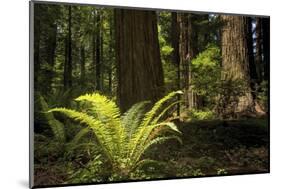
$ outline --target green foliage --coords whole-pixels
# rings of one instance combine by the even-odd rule
[[[50,127],[52,131],[54,138],[55,141],[60,142],[65,142],[65,136],[64,125],[62,123],[55,119],[54,115],[52,113],[48,114],[44,114],[43,112],[47,112],[49,109],[47,102],[44,99],[41,95],[37,95],[38,99],[36,100],[40,101],[38,103],[40,104],[40,108],[44,117],[46,121]]]
[[[203,174],[201,170],[202,169],[197,169],[193,171],[193,176],[205,176],[204,172]]]
[[[55,118],[52,112],[46,113],[49,109],[49,107],[47,103],[41,95],[37,95],[37,100],[41,110],[41,115],[51,130],[51,136],[47,136],[42,134],[35,134],[35,152],[37,158],[44,161],[44,158],[52,156],[54,158],[58,158],[62,159],[66,161],[70,159],[74,156],[80,155],[74,153],[70,154],[69,151],[74,151],[79,149],[79,153],[83,153],[82,151],[86,149],[88,150],[95,145],[93,142],[89,143],[89,141],[85,140],[83,141],[84,136],[90,132],[89,128],[79,128],[79,130],[70,134],[67,133],[68,130],[66,130],[64,124],[63,124]],[[71,137],[67,138],[68,135],[71,135]]]
[[[97,155],[94,159],[89,161],[87,164],[82,167],[77,169],[73,168],[73,166],[70,166],[68,173],[70,175],[68,178],[68,180],[72,183],[82,183],[97,182],[101,182],[108,176],[105,170],[106,165],[102,160],[102,159],[101,155]]]
[[[118,174],[121,178],[129,178],[130,173],[151,160],[142,159],[142,156],[150,146],[164,142],[171,139],[175,139],[181,142],[180,136],[181,133],[173,122],[160,121],[167,109],[163,109],[165,104],[171,99],[182,92],[178,91],[169,94],[155,103],[151,110],[144,112],[144,107],[147,102],[143,102],[135,105],[122,116],[118,107],[113,101],[97,93],[83,95],[75,99],[77,102],[88,102],[92,105],[87,109],[79,111],[63,108],[54,108],[48,111],[49,113],[58,112],[62,113],[68,117],[80,123],[89,127],[95,135],[98,143],[101,148],[103,153],[111,166],[112,175]]]
[[[215,114],[212,111],[208,110],[199,110],[191,109],[193,110],[189,110],[188,113],[188,117],[192,120],[208,120],[213,119],[215,118]]]
[[[218,169],[217,170],[217,175],[227,175],[228,174],[226,170],[222,168]]]
[[[206,50],[200,53],[196,58],[192,60],[191,64],[192,74],[193,72],[192,86],[193,90],[199,95],[203,97],[206,102],[210,105],[214,104],[216,100],[215,99],[219,92],[218,89],[220,84],[221,76],[221,68],[220,63],[221,61],[220,48],[214,45],[209,45],[206,49]]]
[[[160,18],[163,23],[159,25],[158,26],[158,31],[159,35],[158,35],[160,50],[162,64],[165,77],[164,78],[166,87],[168,90],[169,91],[177,90],[176,85],[177,87],[176,81],[177,73],[177,69],[176,65],[172,64],[171,60],[171,56],[173,49],[171,45],[169,37],[170,33],[168,32],[169,30],[169,28],[167,28],[167,21],[171,22],[168,20],[170,13],[166,13],[164,12],[160,14]]]
[[[219,96],[215,99],[217,100],[215,109],[218,115],[223,118],[233,118],[235,115],[235,111],[238,105],[240,97],[246,95],[247,87],[246,81],[242,79],[228,78],[226,79],[221,81],[219,86],[218,87],[218,92]]]
[[[257,99],[260,103],[266,112],[267,110],[268,112],[268,83],[267,81],[263,81],[263,83],[262,81],[259,87],[257,87],[256,91],[255,91],[257,95]]]

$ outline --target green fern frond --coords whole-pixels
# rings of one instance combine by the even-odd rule
[[[166,112],[176,104],[181,102],[176,102],[171,104],[167,107],[164,106],[168,101],[176,95],[182,93],[180,90],[169,94],[157,102],[149,111],[145,113],[147,101],[138,103],[132,106],[126,113],[121,116],[119,109],[115,102],[102,95],[96,93],[83,95],[75,99],[77,101],[82,102],[84,101],[88,103],[86,111],[83,108],[82,112],[64,108],[54,108],[48,111],[49,115],[55,112],[59,112],[80,123],[88,126],[87,128],[80,130],[72,140],[66,145],[68,151],[72,151],[78,147],[81,138],[91,129],[97,138],[97,142],[103,152],[111,163],[112,171],[116,174],[122,173],[129,174],[132,169],[154,162],[159,162],[152,160],[140,160],[142,155],[150,146],[162,143],[168,140],[175,139],[181,142],[179,135],[181,134],[174,123],[164,121],[159,123],[159,121]],[[88,142],[80,144],[88,146]]]
[[[152,120],[151,124],[155,124],[163,117],[165,113],[177,104],[183,103],[185,101],[177,101],[173,103],[166,107],[157,117]]]
[[[143,154],[144,154],[146,150],[150,148],[151,146],[159,144],[163,144],[165,142],[169,140],[175,140],[179,142],[181,144],[183,143],[180,137],[175,135],[173,136],[163,136],[155,138],[152,140],[151,140],[144,146],[138,151],[137,157],[134,158],[134,161],[137,162],[138,162],[142,155]]]
[[[80,122],[80,123],[85,124],[91,128],[96,136],[97,139],[100,145],[103,149],[103,152],[106,154],[110,161],[114,162],[115,161],[115,157],[116,147],[116,142],[112,140],[114,138],[110,137],[114,135],[114,134],[104,127],[103,123],[95,118],[84,113],[78,112],[74,110],[63,108],[54,108],[48,111],[49,112],[60,112],[73,119]]]
[[[67,145],[69,151],[70,150],[71,150],[78,147],[79,144],[78,144],[82,138],[83,137],[88,133],[90,132],[90,128],[86,127],[86,128],[81,129]]]
[[[125,112],[121,118],[121,122],[124,127],[125,127],[126,131],[127,135],[128,133],[128,138],[130,139],[132,135],[138,127],[139,127],[143,117],[144,117],[144,112],[146,105],[150,103],[150,101],[142,101],[144,102],[137,103],[130,108],[127,112]]]
[[[118,149],[119,149],[123,148],[122,143],[124,143],[125,139],[124,135],[125,133],[124,127],[121,124],[120,117],[121,117],[119,108],[118,107],[115,102],[114,102],[106,97],[97,93],[92,93],[94,94],[89,94],[83,95],[75,99],[77,101],[87,101],[91,103],[92,103],[92,109],[95,114],[96,114],[98,119],[103,123],[104,123],[104,127],[107,127],[114,134],[110,137],[113,137]]]
[[[135,161],[139,161],[138,160],[144,152],[147,147],[150,146],[151,141],[155,140],[156,143],[157,139],[163,138],[164,141],[165,137],[164,138],[159,136],[159,135],[165,131],[172,131],[176,133],[174,134],[181,134],[181,132],[180,132],[175,124],[171,122],[164,122],[154,125],[150,125],[149,128],[148,126],[146,131],[140,138],[139,143],[137,148],[132,155],[132,157]],[[172,135],[171,138],[178,138],[178,136],[176,135]],[[150,137],[154,130],[155,131],[154,136]],[[170,138],[165,138],[167,139],[169,139]],[[160,141],[162,141],[161,139]]]
[[[55,119],[53,113],[44,113],[46,112],[50,109],[49,108],[47,103],[41,95],[39,95],[39,102],[41,107],[42,113],[51,129],[54,135],[55,140],[62,142],[65,142],[65,134],[64,125],[62,123]]]
[[[147,149],[153,145],[157,144],[161,144],[167,141],[167,140],[171,140],[173,139],[177,141],[181,144],[183,143],[180,137],[175,135],[176,136],[167,136],[159,137],[155,138],[147,143],[144,147],[142,151],[143,154]]]
[[[167,95],[161,99],[157,102],[155,104],[151,110],[147,113],[146,114],[144,119],[142,123],[143,126],[148,125],[160,109],[161,109],[165,102],[169,101],[171,99],[175,96],[179,94],[183,94],[183,92],[181,91],[174,91],[176,92],[172,92]]]
[[[130,156],[131,156],[134,154],[138,147],[144,145],[146,139],[153,129],[153,126],[149,126],[150,122],[152,121],[154,117],[164,104],[164,103],[168,101],[176,95],[178,94],[182,94],[182,91],[175,91],[177,92],[172,92],[167,95],[161,99],[157,102],[155,104],[151,110],[147,113],[146,113],[141,125],[132,138],[132,144],[130,144],[131,151]]]

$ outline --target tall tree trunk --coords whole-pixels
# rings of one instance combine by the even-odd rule
[[[100,27],[101,29],[100,24],[101,24],[100,21],[100,13],[97,14],[97,15],[96,26],[97,24],[96,41],[96,63],[95,61],[96,65],[96,90],[101,90],[101,81],[100,83],[101,76],[100,78],[101,74],[101,68],[100,51],[101,44],[100,41],[101,37],[100,33],[101,35]]]
[[[171,32],[172,46],[173,50],[172,55],[172,60],[173,64],[177,66],[177,85],[178,91],[180,88],[180,63],[179,46],[179,30],[178,15],[176,12],[172,12],[171,14],[172,19],[171,26]],[[177,114],[179,117],[180,113],[180,104],[178,104],[177,109]],[[180,100],[180,95],[178,95],[178,100]]]
[[[257,76],[257,70],[255,62],[253,42],[253,34],[252,25],[253,19],[250,17],[248,17],[247,20],[247,26],[248,24],[247,33],[247,44],[249,60],[249,64],[250,78],[250,85],[252,90],[256,90],[255,89],[257,82],[258,77]],[[255,93],[252,93],[253,98],[255,99]]]
[[[104,41],[103,34],[104,30],[103,32],[103,18],[101,15],[101,18],[100,23],[101,21],[100,28],[100,90],[103,90],[104,88],[104,50],[103,45]]]
[[[80,67],[80,74],[81,72],[80,78],[80,82],[81,86],[82,86],[86,85],[84,84],[85,80],[85,48],[82,44],[80,51],[80,55],[81,59],[80,57],[81,62]]]
[[[263,46],[264,64],[264,80],[268,80],[269,78],[269,72],[270,54],[270,22],[269,18],[262,18],[262,24],[263,42]]]
[[[194,57],[195,58],[198,53],[197,48],[197,33],[195,30],[194,26],[193,21],[196,17],[195,15],[190,14],[188,15],[187,24],[187,42],[188,48],[187,46],[188,54],[188,76],[189,78],[188,83],[187,94],[188,100],[187,98],[189,110],[190,109],[197,108],[197,96],[194,92],[191,87],[192,78],[191,61]]]
[[[111,95],[112,92],[112,71],[113,67],[112,60],[114,57],[113,47],[114,49],[113,40],[114,40],[113,33],[113,26],[112,19],[110,19],[110,26],[109,30],[110,28],[109,34],[110,38],[109,47],[109,51],[108,53],[110,58],[109,62],[108,75],[108,90]]]
[[[187,21],[187,14],[181,13],[179,15],[179,24],[180,30],[179,28],[180,34],[179,47],[180,61],[180,65],[182,65],[183,70],[182,74],[184,81],[183,85],[184,87],[185,93],[184,91],[185,106],[188,107],[188,96],[189,78],[189,62],[188,47],[188,43],[187,38],[188,40],[187,31],[188,26]]]
[[[117,89],[118,99],[122,112],[128,109],[134,104],[140,101],[147,100],[155,101],[163,95],[164,89],[163,69],[160,57],[160,51],[158,37],[156,13],[154,11],[132,10],[115,10],[116,55],[118,78],[118,85]]]
[[[261,22],[261,18],[257,18],[256,21],[256,59],[255,57],[256,62],[257,74],[258,79],[258,83],[260,83],[262,80],[262,69],[263,71],[262,64],[262,33]]]
[[[65,58],[64,77],[64,88],[67,89],[71,88],[72,86],[72,34],[71,30],[72,24],[72,19],[71,6],[69,6],[68,9],[68,33],[67,37],[65,41],[66,45]]]
[[[40,87],[39,78],[38,76],[40,75],[40,52],[41,32],[41,28],[40,17],[41,19],[40,12],[40,5],[35,4],[34,9],[34,14],[36,14],[34,17],[34,74],[34,86],[36,90],[39,90]]]
[[[241,81],[244,87],[243,94],[238,97],[235,96],[235,100],[237,97],[238,99],[234,106],[230,106],[232,102],[225,102],[228,103],[224,105],[224,111],[230,111],[235,113],[240,112],[244,112],[248,110],[253,108],[253,99],[250,88],[250,82],[249,59],[249,53],[247,39],[247,33],[248,27],[247,22],[247,18],[242,16],[234,16],[222,15],[221,17],[224,24],[222,31],[222,67],[223,71],[222,75],[222,79],[228,81],[238,80]],[[235,88],[231,89],[231,90],[235,91]]]
[[[49,40],[45,43],[47,43],[47,63],[49,64],[48,77],[46,77],[45,85],[45,89],[48,91],[50,91],[51,90],[52,80],[54,76],[54,70],[55,58],[57,42],[57,26],[56,24],[52,24],[51,28],[51,32],[50,32],[48,37],[47,40]]]
[[[93,26],[94,26],[92,34],[92,59],[93,75],[92,73],[93,77],[93,83],[96,89],[96,76],[95,72],[96,68],[96,30],[97,32],[96,25],[96,14],[94,11],[93,18]]]

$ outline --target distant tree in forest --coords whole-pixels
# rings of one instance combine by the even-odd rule
[[[268,81],[269,77],[269,73],[270,55],[270,22],[269,18],[262,18],[261,23],[262,21],[262,33],[263,39],[262,37],[263,43],[263,47],[264,65],[264,74],[263,76],[264,80]]]
[[[65,90],[66,90],[72,87],[72,8],[70,4],[67,8],[68,10],[68,16],[67,35],[65,38],[65,56],[64,73],[64,86]]]
[[[256,18],[256,26],[255,30],[256,36],[256,44],[255,48],[256,52],[255,59],[257,75],[258,79],[258,83],[260,83],[262,80],[262,74],[263,69],[262,66],[262,34],[261,19],[263,18]]]
[[[172,12],[171,15],[171,30],[172,48],[173,48],[172,55],[172,60],[173,64],[177,66],[177,87],[179,90],[181,86],[180,83],[181,79],[180,72],[180,60],[179,47],[180,33],[178,13],[174,12]],[[178,117],[180,114],[180,104],[178,104],[177,111]],[[180,96],[178,94],[178,100],[180,100]]]

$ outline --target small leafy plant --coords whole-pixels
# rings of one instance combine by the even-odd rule
[[[134,105],[126,112],[122,116],[119,109],[115,102],[102,95],[96,93],[83,95],[75,99],[75,101],[89,103],[88,108],[80,111],[64,108],[54,108],[48,111],[50,113],[55,112],[59,112],[91,129],[95,136],[98,144],[102,150],[102,154],[104,155],[111,166],[111,174],[117,179],[125,179],[129,177],[132,172],[141,167],[148,164],[157,163],[157,161],[149,159],[142,159],[142,156],[150,146],[164,142],[171,139],[176,139],[181,143],[180,132],[175,124],[169,121],[162,121],[165,114],[175,103],[168,106],[164,106],[167,102],[178,94],[182,94],[182,92],[180,91],[170,93],[158,101],[154,105],[150,110],[146,112],[145,109],[148,102],[141,102]]]
[[[212,111],[205,109],[207,110],[198,110],[193,109],[189,110],[188,114],[188,118],[189,116],[191,120],[207,120],[214,119],[215,117],[214,113]]]

